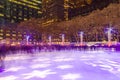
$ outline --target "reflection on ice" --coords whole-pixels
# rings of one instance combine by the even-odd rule
[[[72,58],[59,58],[61,59],[56,59],[53,61],[58,62],[69,61],[75,60]]]
[[[62,76],[62,80],[76,80],[81,78],[82,76],[79,74],[67,73],[69,74],[66,74]]]
[[[44,78],[48,75],[52,74],[56,74],[56,72],[52,72],[51,70],[46,70],[42,71],[38,70],[35,70],[30,73],[23,74],[21,75],[25,76],[24,79],[28,79],[27,80],[34,77],[43,78]]]
[[[49,61],[51,59],[45,58],[39,58],[32,61],[35,61],[33,62],[44,61]]]
[[[37,68],[45,68],[50,66],[50,64],[35,64],[31,66],[30,67],[34,69]]]
[[[14,66],[16,67],[12,67],[5,70],[5,72],[11,72],[9,71],[15,72],[26,68],[22,66],[20,67]]]
[[[100,69],[111,71],[114,69],[110,66],[108,65],[98,65],[102,68]]]
[[[17,80],[17,77],[16,77],[12,75],[4,77],[0,77],[0,80]]]
[[[73,68],[73,66],[71,65],[61,65],[56,68],[62,69],[66,69]]]

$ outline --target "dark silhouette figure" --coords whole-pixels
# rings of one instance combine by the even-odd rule
[[[6,51],[7,47],[5,45],[1,45],[3,46],[0,46],[0,72],[3,72],[5,67],[4,64],[4,59],[6,55],[7,49]]]

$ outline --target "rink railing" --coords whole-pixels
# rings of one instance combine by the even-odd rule
[[[29,46],[37,46],[50,45],[55,45],[68,46],[72,46],[70,45],[75,46],[95,46],[102,45],[100,46],[104,45],[102,46],[107,45],[110,43],[106,42],[83,42],[83,44],[82,44],[79,42],[50,42],[52,43],[47,42],[43,42],[29,43],[22,43],[18,42],[6,43],[8,42],[1,43],[0,41],[0,47],[1,45],[10,46],[20,46],[24,45]],[[114,45],[116,45],[120,43],[116,41],[113,41],[109,44]]]

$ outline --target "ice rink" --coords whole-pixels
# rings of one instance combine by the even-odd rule
[[[1,70],[3,67],[3,71],[0,72],[0,80],[120,80],[120,52],[111,51],[95,50],[82,51],[74,50],[65,50],[63,51],[50,51],[52,52],[46,51],[48,52],[42,51],[40,52],[36,51],[35,50],[33,54],[28,54],[25,52],[21,52],[23,51],[15,52],[18,54],[14,54],[6,55],[6,56],[2,62],[1,60]]]

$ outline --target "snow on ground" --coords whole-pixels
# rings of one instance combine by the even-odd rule
[[[0,73],[0,80],[120,80],[120,56],[119,52],[111,51],[104,51],[100,50],[92,51],[87,51],[63,50],[65,51],[61,51],[43,52],[36,52],[33,54],[22,54],[25,52],[16,52],[19,54],[15,54],[7,55],[4,60],[4,67],[5,65],[4,71]]]

